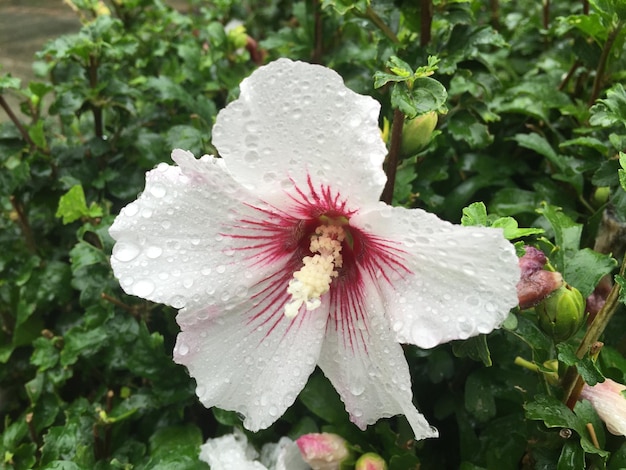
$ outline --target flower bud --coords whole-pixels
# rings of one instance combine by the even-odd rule
[[[626,399],[622,394],[626,387],[610,379],[605,379],[605,381],[592,386],[585,384],[580,394],[580,398],[590,401],[597,414],[604,421],[609,432],[615,435],[622,435],[626,436]]]
[[[520,309],[526,309],[534,306],[564,284],[561,273],[549,271],[542,269],[548,260],[543,252],[531,246],[526,246],[524,255],[519,260],[519,265],[521,273],[520,279],[517,285],[518,300]]]
[[[412,119],[405,121],[402,132],[401,151],[401,155],[414,155],[420,151],[429,144],[434,130],[437,124],[438,116],[436,112],[432,111],[418,116]]]
[[[312,433],[299,437],[296,442],[304,461],[314,470],[339,470],[341,464],[350,458],[350,451],[347,443],[341,436],[330,433]]]
[[[377,454],[371,452],[362,455],[357,461],[355,466],[355,470],[387,470],[387,465],[383,458]]]
[[[560,342],[567,340],[576,333],[583,323],[585,302],[580,292],[576,289],[568,285],[566,285],[556,290],[555,292],[540,303],[535,309],[539,319],[539,325],[543,331],[550,335],[555,341]]]

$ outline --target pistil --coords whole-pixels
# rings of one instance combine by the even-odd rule
[[[321,306],[321,296],[329,291],[332,279],[338,276],[337,269],[341,267],[343,262],[341,253],[342,243],[345,238],[345,231],[340,225],[320,225],[312,236],[309,249],[313,256],[307,256],[302,259],[303,264],[302,268],[293,274],[293,278],[289,283],[287,291],[292,297],[284,308],[286,317],[294,318],[298,313],[303,304],[309,312]]]

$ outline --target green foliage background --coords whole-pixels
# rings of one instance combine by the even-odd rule
[[[242,425],[236,414],[199,406],[190,377],[170,359],[176,334],[175,311],[123,294],[108,265],[113,242],[106,231],[117,213],[143,189],[145,171],[168,159],[171,147],[187,148],[197,155],[212,153],[211,128],[217,112],[237,95],[239,82],[261,64],[281,56],[320,63],[337,70],[353,90],[373,96],[382,103],[381,129],[397,120],[437,110],[440,120],[427,145],[399,155],[393,203],[424,208],[456,223],[502,226],[511,239],[541,247],[567,282],[588,297],[603,276],[614,272],[624,252],[623,231],[602,254],[593,250],[605,214],[619,227],[626,223],[625,157],[618,154],[626,148],[625,38],[626,8],[622,0],[556,1],[458,0],[265,1],[190,0],[188,13],[180,13],[158,0],[74,0],[84,24],[80,32],[48,42],[34,66],[40,79],[23,84],[4,69],[0,79],[0,104],[11,118],[4,95],[18,96],[25,119],[13,117],[0,125],[0,325],[0,469],[208,469],[198,459],[199,444]],[[586,328],[567,342],[558,344],[538,327],[535,311],[513,312],[501,331],[427,351],[406,347],[417,404],[442,437],[415,444],[404,417],[383,420],[362,433],[349,422],[339,398],[321,373],[314,374],[294,406],[271,428],[249,437],[257,445],[320,430],[338,432],[360,452],[375,451],[387,459],[391,470],[457,468],[464,470],[522,468],[569,469],[626,467],[624,438],[609,435],[588,402],[579,402],[572,412],[561,401],[563,389],[549,377],[546,361],[559,359],[562,378],[566,367],[575,366],[588,381],[608,377],[626,383],[626,322],[623,305],[602,337],[605,345],[597,360],[575,355]],[[594,446],[585,423],[593,423],[600,448]],[[517,356],[527,359],[535,371],[514,364]]]

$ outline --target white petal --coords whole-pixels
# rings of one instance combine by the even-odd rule
[[[405,272],[392,272],[389,281],[381,281],[380,286],[384,293],[386,308],[398,341],[417,345],[426,349],[454,339],[463,339],[498,328],[518,301],[516,287],[520,274],[517,257],[513,245],[503,237],[501,230],[481,227],[464,227],[451,224],[421,210],[382,205],[376,210],[359,214],[350,220],[352,224],[389,241]]]
[[[416,440],[438,436],[437,430],[430,426],[422,414],[418,412],[412,402],[411,382],[407,363],[401,346],[397,343],[384,315],[384,308],[379,293],[371,279],[362,279],[358,286],[347,286],[346,290],[335,290],[337,310],[331,309],[326,335],[320,358],[319,365],[340,395],[353,422],[362,429],[382,418],[402,414],[406,416],[415,434]]]
[[[222,436],[214,439],[210,439],[200,447],[200,460],[209,463],[211,470],[267,470],[267,467],[254,460],[258,455],[252,446],[248,444],[246,436],[241,431],[235,430],[235,433]]]
[[[228,310],[223,314],[224,307],[216,306],[193,311],[186,309],[180,311],[177,320],[181,328],[174,351],[174,361],[185,365],[197,383],[196,393],[206,407],[216,406],[223,409],[237,411],[245,417],[244,426],[253,432],[265,428],[279,418],[295,400],[316,365],[324,333],[328,309],[323,306],[312,312],[303,311],[293,319],[286,318],[282,307],[287,296],[286,288],[275,292],[264,290],[262,283],[251,298],[238,304],[227,305]]]
[[[188,152],[176,149],[171,155],[180,166],[162,164],[147,174],[145,189],[138,199],[123,209],[110,229],[111,236],[116,240],[111,261],[114,272],[124,290],[129,294],[180,308],[186,305],[206,305],[230,298],[245,298],[254,279],[249,278],[254,274],[261,277],[262,267],[252,259],[254,250],[242,249],[251,242],[232,235],[246,235],[246,229],[232,228],[245,218],[270,219],[269,215],[252,209],[257,200],[228,175],[221,160],[206,156],[197,160]]]
[[[260,461],[271,470],[310,470],[310,468],[303,460],[298,447],[296,443],[287,437],[283,437],[276,443],[269,443],[264,445],[261,451]]]
[[[326,67],[281,59],[259,69],[241,83],[241,96],[220,112],[213,130],[213,142],[234,177],[248,188],[262,195],[264,200],[272,202],[284,196],[283,191],[291,189],[294,184],[302,188],[307,186],[309,175],[315,188],[331,184],[350,196],[350,202],[357,206],[378,200],[386,179],[381,165],[387,152],[378,126],[379,103],[370,97],[359,95],[346,88],[338,74]]]

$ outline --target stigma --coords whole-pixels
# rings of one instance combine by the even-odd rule
[[[346,235],[344,229],[339,225],[320,225],[312,236],[309,249],[313,256],[307,256],[302,259],[303,266],[293,274],[293,279],[290,280],[287,290],[291,297],[284,307],[285,315],[289,318],[295,318],[303,304],[308,312],[321,306],[321,296],[329,291],[332,280],[338,276],[337,268],[341,268],[343,261],[341,253],[342,245]]]

